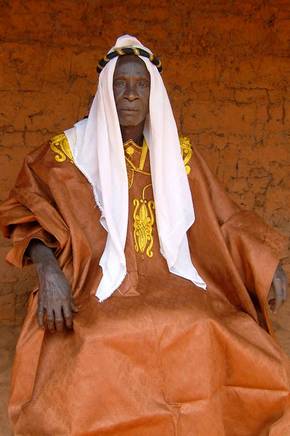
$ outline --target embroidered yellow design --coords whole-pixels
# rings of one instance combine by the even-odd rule
[[[127,141],[124,145],[125,149],[125,159],[128,167],[129,165],[135,172],[139,172],[146,175],[150,175],[150,173],[145,171],[144,172],[144,167],[148,152],[148,146],[144,138],[143,146],[141,147],[136,144],[131,140]],[[134,155],[134,148],[133,146],[142,150],[141,153],[139,165],[138,167],[135,166],[128,156],[130,156]],[[128,155],[127,157],[126,154]]]
[[[135,249],[138,252],[145,253],[149,257],[153,257],[153,226],[155,222],[154,213],[155,205],[153,200],[145,200],[145,192],[148,187],[153,186],[150,184],[145,186],[142,192],[142,199],[133,199],[133,204],[134,208],[133,213],[133,229]],[[134,176],[135,172],[148,176],[150,176],[150,172],[144,171],[145,164],[148,153],[148,146],[144,138],[143,146],[141,147],[136,144],[131,140],[127,141],[124,145],[125,156],[127,169],[129,189],[132,187],[134,180]],[[189,174],[191,170],[189,163],[192,155],[192,147],[189,137],[180,136],[179,139],[182,156],[187,174]],[[139,164],[133,163],[130,158],[135,152],[136,148],[141,150],[141,154]]]
[[[182,154],[183,159],[187,175],[188,174],[189,174],[191,170],[191,168],[189,164],[188,164],[191,158],[192,154],[192,148],[190,140],[190,137],[180,136],[179,141],[180,139],[180,143]]]
[[[128,154],[130,156],[134,154],[134,148],[131,146],[129,146],[126,150],[126,154]]]
[[[145,192],[148,187],[153,186],[150,184],[145,186],[142,192],[142,199],[133,199],[134,210],[133,215],[134,225],[133,223],[134,232],[134,236],[135,248],[136,252],[144,253],[146,250],[146,255],[151,258],[153,255],[152,247],[153,245],[153,226],[155,221],[154,216],[154,211],[155,207],[153,199],[148,201],[145,198]]]
[[[54,137],[50,140],[50,146],[51,150],[55,153],[55,160],[58,162],[62,162],[66,161],[67,158],[69,158],[70,162],[73,162],[73,156],[66,136],[62,133]]]
[[[148,146],[144,138],[143,146],[136,145],[134,141],[130,139],[125,143],[124,144],[125,157],[127,170],[128,179],[128,183],[129,189],[133,186],[134,176],[135,172],[150,176],[149,172],[144,171],[144,167],[146,159],[148,152]],[[130,158],[135,152],[134,147],[138,148],[136,149],[141,149],[141,154],[139,163],[138,168],[130,159]]]
[[[128,177],[128,188],[130,189],[132,187],[134,179],[134,169],[132,169],[127,162],[126,160],[127,175]]]

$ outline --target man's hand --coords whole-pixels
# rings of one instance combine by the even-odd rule
[[[268,300],[271,310],[276,314],[282,303],[286,302],[287,296],[288,280],[285,272],[281,265],[282,264],[279,264],[274,275],[271,288],[269,295]]]
[[[56,331],[63,331],[65,326],[69,329],[73,329],[73,313],[78,311],[73,302],[71,294],[71,289],[67,280],[59,266],[57,261],[51,249],[47,247],[40,241],[34,241],[30,244],[29,251],[30,255],[36,266],[39,279],[38,318],[39,327],[46,328],[52,333]]]
[[[63,331],[65,325],[68,329],[72,329],[73,325],[72,313],[77,311],[72,300],[70,287],[63,273],[57,265],[57,267],[52,263],[48,263],[37,268],[40,284],[38,306],[38,319],[39,325],[43,328],[46,326],[51,333],[55,331]]]

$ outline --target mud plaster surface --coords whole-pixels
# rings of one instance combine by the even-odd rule
[[[163,76],[170,96],[180,133],[191,137],[192,142],[202,153],[213,171],[224,185],[230,196],[244,208],[253,209],[269,223],[288,236],[290,229],[290,55],[290,0],[267,1],[255,0],[234,1],[218,0],[201,1],[197,0],[153,1],[129,0],[125,2],[109,0],[90,0],[82,1],[60,0],[56,2],[41,0],[0,0],[0,201],[4,199],[12,186],[24,156],[52,136],[63,131],[85,115],[96,87],[96,62],[112,45],[117,36],[124,33],[133,33],[156,54],[161,56],[164,68]],[[31,268],[20,272],[7,266],[3,261],[10,242],[0,239],[0,436],[10,435],[5,413],[9,376],[16,340],[24,313],[28,293],[34,286],[35,278]],[[290,354],[290,329],[289,325],[290,305],[289,301],[274,321],[278,338],[285,350]],[[289,256],[282,262],[290,274]]]

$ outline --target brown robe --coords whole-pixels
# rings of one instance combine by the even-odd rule
[[[278,261],[284,254],[284,239],[253,213],[241,210],[229,199],[195,150],[188,164],[191,168],[189,178],[197,219],[187,234],[193,263],[208,285],[207,293],[184,279],[169,273],[165,259],[161,256],[152,205],[153,195],[149,185],[144,192],[145,209],[141,210],[142,191],[150,182],[148,156],[142,172],[135,172],[128,162],[130,209],[126,248],[127,276],[120,288],[105,302],[99,304],[95,294],[101,275],[99,260],[104,248],[106,233],[99,223],[100,213],[95,204],[91,186],[65,153],[55,154],[56,149],[46,144],[27,156],[11,196],[0,208],[3,233],[13,240],[13,246],[6,259],[18,267],[29,261],[24,254],[30,240],[36,237],[54,249],[62,269],[71,284],[74,298],[81,311],[74,316],[74,332],[51,334],[39,328],[36,318],[38,291],[31,293],[26,317],[18,343],[14,365],[9,412],[16,435],[27,436],[126,436],[290,436],[289,395],[289,361],[269,333],[259,325],[254,300],[260,309],[265,327],[271,332],[267,301],[267,296]],[[138,168],[142,149],[134,147],[126,154]],[[145,240],[139,230],[138,224],[143,217],[148,224]]]

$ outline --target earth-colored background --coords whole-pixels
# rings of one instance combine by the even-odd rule
[[[162,59],[164,70],[163,76],[170,96],[180,133],[190,136],[193,145],[199,149],[232,198],[244,208],[252,209],[284,234],[289,235],[290,225],[290,0],[263,1],[259,0],[167,0],[129,0],[125,1],[111,0],[0,0],[0,200],[4,200],[13,184],[24,155],[54,135],[61,132],[86,114],[97,83],[95,70],[98,59],[104,55],[120,34],[129,33],[136,35]],[[35,281],[33,270],[28,268],[20,272],[4,263],[4,258],[10,243],[1,238],[0,246],[0,436],[10,435],[6,417],[6,403],[10,370],[17,336],[25,311],[27,296]],[[273,320],[278,339],[286,351],[290,354],[290,301]],[[282,261],[290,276],[290,261],[288,257]]]

